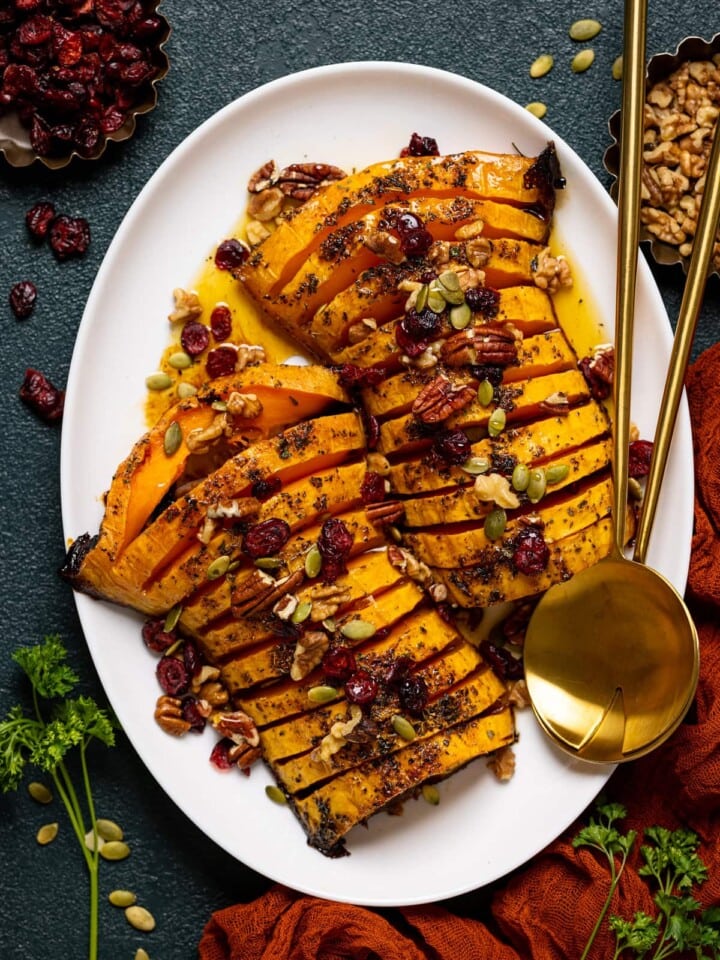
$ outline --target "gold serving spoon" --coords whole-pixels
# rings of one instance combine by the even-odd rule
[[[697,632],[682,598],[664,576],[643,565],[705,284],[720,212],[720,135],[715,136],[707,172],[705,190],[656,433],[656,440],[633,561],[625,558],[622,547],[625,541],[633,317],[638,249],[647,0],[626,0],[619,206],[614,395],[613,500],[613,545],[608,558],[548,591],[537,606],[527,630],[524,653],[526,678],[531,702],[541,726],[557,744],[576,757],[595,762],[618,762],[640,757],[661,744],[676,730],[692,702],[698,678],[699,656]]]

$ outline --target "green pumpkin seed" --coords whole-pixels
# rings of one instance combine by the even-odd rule
[[[433,290],[429,291],[427,301],[427,306],[433,313],[440,314],[445,310],[446,304],[446,300],[442,294]]]
[[[391,722],[392,726],[396,734],[404,740],[409,741],[415,740],[416,732],[414,727],[406,718],[401,715],[393,715]]]
[[[280,557],[262,557],[255,559],[254,564],[256,567],[262,570],[270,570],[270,571],[279,569],[283,562]]]
[[[363,640],[368,639],[376,634],[376,627],[372,624],[360,619],[356,619],[350,621],[342,626],[340,630],[341,634],[348,639],[353,640]]]
[[[166,430],[164,436],[163,443],[165,454],[169,457],[173,456],[179,449],[182,443],[183,438],[181,428],[177,421],[172,421]]]
[[[460,468],[465,472],[473,476],[477,476],[487,473],[490,468],[490,462],[487,458],[481,457],[470,457]]]
[[[197,394],[198,390],[193,384],[183,381],[178,384],[177,390],[177,394],[180,399],[186,399]]]
[[[312,603],[308,602],[300,602],[290,618],[293,623],[298,624],[304,622],[309,616],[312,610]]]
[[[168,359],[168,364],[175,369],[181,370],[182,369],[186,369],[192,366],[193,361],[191,356],[183,351],[179,351],[172,354]]]
[[[448,270],[439,275],[437,279],[440,285],[447,291],[455,292],[460,290],[460,283],[457,275],[453,270]]]
[[[319,685],[309,689],[307,695],[309,700],[314,703],[326,703],[334,699],[339,695],[339,691],[334,687],[327,685]]]
[[[569,29],[569,35],[571,39],[581,42],[585,42],[595,37],[601,31],[602,27],[599,21],[592,19],[581,19],[574,22]]]
[[[118,824],[111,820],[102,818],[96,820],[96,829],[99,836],[106,841],[121,841],[124,835],[122,829]]]
[[[137,905],[131,905],[125,909],[125,915],[127,920],[134,929],[144,932],[151,932],[156,926],[155,920],[151,913],[145,908]]]
[[[490,416],[488,423],[488,432],[491,437],[496,437],[500,435],[505,428],[506,424],[506,413],[504,409],[497,407]]]
[[[612,76],[614,80],[618,81],[622,80],[623,74],[623,56],[621,55],[614,60],[612,67]]]
[[[95,845],[97,840],[97,850],[101,849],[104,845],[105,841],[99,834],[96,836],[92,829],[84,835],[84,841],[86,848],[92,852],[96,849]]]
[[[514,489],[519,492],[523,492],[527,490],[530,478],[530,469],[524,464],[517,464],[513,471],[511,482]]]
[[[422,795],[424,800],[431,805],[438,805],[440,801],[440,794],[438,788],[433,784],[424,784],[422,787]]]
[[[417,291],[415,303],[415,309],[417,312],[421,312],[426,308],[429,290],[428,284],[423,284]]]
[[[485,379],[480,384],[478,388],[478,400],[482,406],[486,407],[490,405],[494,396],[494,388],[492,384],[489,380]]]
[[[456,291],[452,290],[448,290],[443,287],[440,292],[447,304],[456,306],[464,304],[464,295],[463,291],[459,289]]]
[[[539,101],[534,101],[526,104],[525,109],[537,118],[541,119],[547,114],[547,105]]]
[[[59,829],[59,824],[56,822],[52,822],[44,825],[40,827],[36,835],[37,844],[46,845],[52,842],[57,837]]]
[[[224,401],[214,401],[211,405],[211,409],[212,409],[218,412],[227,412],[227,403]]]
[[[566,479],[569,474],[569,466],[566,464],[558,464],[550,466],[546,470],[546,482],[549,486],[560,482]]]
[[[285,805],[287,801],[286,797],[282,790],[277,785],[267,785],[265,788],[265,792],[268,798],[278,805]]]
[[[122,841],[114,840],[103,843],[99,850],[100,856],[109,861],[117,861],[125,859],[130,855],[130,849],[128,845]]]
[[[531,64],[529,72],[532,78],[539,78],[547,74],[552,68],[554,64],[554,58],[548,54],[543,54],[536,58],[536,60]]]
[[[336,629],[336,622],[334,618],[328,618],[324,620],[323,619],[322,624],[323,628],[330,633],[334,633]]]
[[[146,377],[145,383],[147,390],[158,391],[162,391],[172,386],[172,379],[167,373],[161,372],[157,372]]]
[[[506,528],[507,522],[507,516],[504,509],[497,507],[486,516],[484,524],[484,533],[488,540],[494,541],[500,538],[503,534]]]
[[[469,306],[464,302],[451,308],[450,313],[450,322],[453,328],[457,330],[465,329],[470,323],[472,318],[472,313]]]
[[[305,559],[305,573],[308,578],[316,578],[321,571],[322,565],[322,556],[318,547],[315,544],[308,552]]]
[[[169,633],[173,631],[177,625],[181,615],[183,608],[181,604],[177,604],[167,613],[163,626],[163,631]]]
[[[226,574],[230,565],[230,557],[226,555],[223,555],[216,558],[209,565],[206,572],[207,579],[214,580],[219,578]]]
[[[594,61],[595,55],[594,50],[590,48],[586,48],[575,55],[571,63],[571,68],[574,73],[581,73],[587,71]]]
[[[109,902],[116,907],[125,908],[136,903],[137,899],[136,895],[130,891],[117,889],[119,890],[113,890],[108,896]]]
[[[43,783],[32,781],[28,786],[28,792],[32,799],[41,804],[49,804],[53,799],[53,795],[49,788]]]
[[[134,960],[150,960],[149,954],[142,948],[138,948],[134,956]]]
[[[530,471],[529,483],[526,491],[529,501],[534,504],[540,501],[545,493],[547,484],[545,471],[541,468],[535,468]]]

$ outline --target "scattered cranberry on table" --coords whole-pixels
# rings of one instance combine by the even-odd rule
[[[9,299],[9,304],[15,315],[20,320],[27,319],[33,311],[37,297],[37,290],[35,286],[32,282],[25,280],[17,283],[11,288]]]
[[[90,229],[88,221],[84,218],[65,215],[59,215],[50,223],[48,233],[50,247],[58,260],[63,261],[84,255],[88,248],[90,241]]]
[[[55,422],[61,419],[63,413],[65,392],[56,388],[40,371],[28,368],[19,392],[20,399],[34,411],[40,418],[50,422]]]

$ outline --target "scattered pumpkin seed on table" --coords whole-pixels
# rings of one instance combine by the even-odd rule
[[[118,889],[112,891],[108,896],[109,902],[114,906],[121,908],[126,908],[136,903],[137,899],[136,895],[132,891]]]
[[[622,79],[623,75],[623,56],[621,55],[614,60],[612,67],[612,75],[613,79],[618,81]]]
[[[31,798],[37,802],[43,804],[49,804],[53,799],[53,795],[49,788],[44,784],[39,782],[34,781],[28,784],[28,792]]]
[[[547,114],[547,105],[538,101],[533,101],[526,105],[525,109],[537,118],[541,119]]]
[[[595,55],[593,48],[586,48],[576,54],[571,63],[571,68],[574,73],[581,73],[587,71],[594,61]]]
[[[138,948],[134,956],[134,960],[150,960],[149,954],[142,948]]]
[[[130,855],[130,849],[128,845],[122,841],[116,840],[111,841],[107,841],[100,847],[99,852],[104,859],[110,861],[117,861],[125,859]]]
[[[552,68],[554,64],[554,59],[552,55],[548,54],[541,54],[531,65],[529,71],[531,77],[537,79],[547,74]]]
[[[106,841],[119,841],[123,840],[124,834],[122,829],[117,823],[108,819],[100,818],[96,820],[96,828],[97,832],[102,839]]]
[[[587,18],[589,19],[580,19],[574,22],[569,29],[569,35],[573,40],[581,42],[586,42],[594,38],[601,31],[602,26],[598,20]]]
[[[46,845],[52,842],[57,837],[59,829],[59,824],[56,822],[52,822],[44,825],[40,827],[36,835],[37,842],[41,845]]]
[[[265,788],[265,792],[268,798],[278,805],[285,805],[287,801],[284,793],[277,785],[267,785]]]
[[[156,924],[153,916],[146,908],[136,905],[132,905],[126,908],[125,913],[126,918],[132,927],[143,932],[149,932],[153,930]]]

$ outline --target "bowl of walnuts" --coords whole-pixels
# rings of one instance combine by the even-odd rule
[[[5,0],[0,7],[0,150],[11,166],[26,166],[37,161],[50,168],[62,168],[76,156],[94,160],[103,153],[109,141],[125,141],[135,132],[137,116],[151,111],[157,102],[157,84],[168,71],[168,60],[163,47],[171,31],[166,19],[157,11],[159,0]]]
[[[698,37],[688,37],[679,44],[675,52],[655,55],[648,63],[644,115],[644,128],[640,240],[648,243],[651,254],[657,263],[665,265],[679,264],[687,272],[705,181],[705,172],[720,111],[720,33],[708,41]],[[605,168],[615,177],[611,190],[615,195],[619,164],[620,110],[608,122],[613,141],[604,155]],[[710,271],[720,274],[720,234],[714,248]]]

